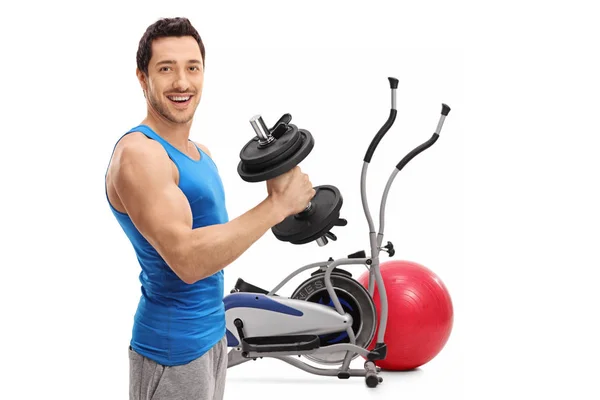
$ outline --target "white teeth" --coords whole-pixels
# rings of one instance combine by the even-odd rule
[[[190,96],[184,97],[173,96],[169,97],[171,100],[178,101],[185,101],[189,100]]]

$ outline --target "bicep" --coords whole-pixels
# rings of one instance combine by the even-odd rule
[[[156,250],[180,278],[185,271],[180,270],[182,252],[181,247],[186,236],[192,230],[192,216],[190,208],[185,196],[173,180],[169,158],[160,152],[131,147],[123,149],[114,181],[116,191],[127,213],[138,230],[144,237]]]

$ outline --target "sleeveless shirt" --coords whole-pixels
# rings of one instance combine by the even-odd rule
[[[187,284],[178,277],[137,229],[128,215],[120,212],[113,207],[109,202],[110,209],[133,246],[140,268],[139,281],[141,285],[141,295],[134,318],[130,345],[133,350],[163,365],[170,366],[185,364],[201,356],[217,343],[225,334],[225,312],[223,302],[223,274],[222,270],[193,284]],[[126,135],[132,132],[139,132],[161,144],[179,171],[179,187],[188,200],[193,216],[193,229],[206,226],[228,222],[228,215],[225,204],[224,188],[216,165],[210,157],[197,146],[201,159],[196,161],[177,149],[146,125],[140,125],[133,128],[123,135],[119,141]]]

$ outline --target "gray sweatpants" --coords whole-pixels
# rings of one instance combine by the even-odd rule
[[[224,395],[226,373],[227,369],[227,353],[226,336],[219,342],[204,355],[187,364],[178,366],[163,366],[143,356],[129,348],[130,375],[129,384],[129,400],[222,400]]]

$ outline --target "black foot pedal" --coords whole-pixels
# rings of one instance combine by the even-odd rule
[[[270,293],[268,291],[253,285],[247,282],[240,278],[238,278],[235,287],[231,292],[231,293],[240,292],[248,292],[255,293],[266,294]]]
[[[242,342],[242,348],[245,353],[262,353],[285,352],[294,352],[314,350],[320,347],[320,341],[318,335],[299,335],[295,336],[276,336],[256,337],[244,338]]]

